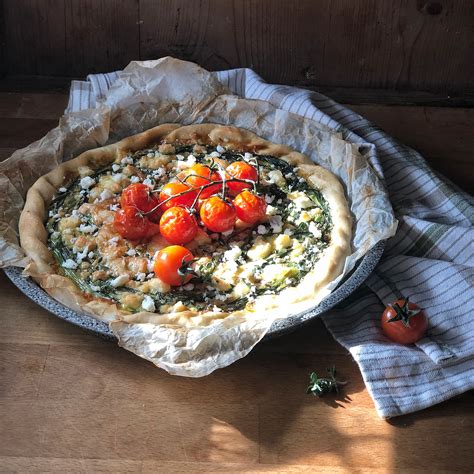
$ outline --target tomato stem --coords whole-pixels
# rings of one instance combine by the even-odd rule
[[[409,298],[407,297],[404,301],[402,308],[396,303],[391,307],[396,311],[396,316],[395,316],[387,321],[390,322],[402,321],[405,327],[410,327],[410,319],[420,313],[421,309],[418,308],[413,310],[409,309]]]
[[[230,182],[239,182],[249,184],[253,186],[256,190],[256,183],[251,180],[237,178],[233,178],[226,180],[222,180],[214,181],[209,178],[195,174],[190,174],[185,178],[194,177],[200,177],[210,181],[210,182],[199,187],[191,187],[187,190],[181,192],[171,196],[162,201],[156,206],[149,211],[143,214],[148,215],[156,211],[164,204],[168,202],[172,199],[185,195],[191,192],[196,192],[198,189],[198,196],[192,204],[191,209],[193,210],[203,190],[208,188],[217,184],[224,183],[223,186]],[[152,193],[156,193],[162,190],[153,190]],[[182,183],[187,184],[185,181],[182,181],[178,178]]]

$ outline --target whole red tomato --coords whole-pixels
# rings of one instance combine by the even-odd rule
[[[162,236],[169,242],[175,244],[182,244],[187,243],[194,239],[198,231],[198,225],[196,220],[189,210],[183,207],[177,206],[169,209],[164,212],[160,220],[160,231]]]
[[[408,298],[396,300],[393,304],[387,306],[382,315],[381,322],[381,327],[384,334],[390,339],[395,342],[403,344],[411,344],[417,341],[423,337],[427,329],[428,325],[426,313],[415,304],[408,301]]]
[[[132,240],[139,240],[150,236],[154,233],[158,233],[158,226],[150,222],[136,207],[130,206],[125,206],[125,207],[116,212],[114,218],[114,229],[124,238]]]
[[[262,220],[266,214],[266,203],[264,198],[256,195],[248,190],[244,190],[235,197],[233,201],[238,218],[247,223],[254,224]]]
[[[200,210],[200,216],[202,221],[207,228],[213,232],[225,232],[231,230],[235,223],[237,217],[235,208],[231,203],[218,196],[212,196],[202,203]]]
[[[243,179],[250,180],[256,182],[258,178],[258,174],[257,169],[253,166],[243,161],[237,161],[232,163],[226,168],[226,172],[228,179],[233,178]],[[234,196],[243,190],[252,188],[252,185],[250,184],[238,182],[229,182],[227,185],[231,195],[235,195]]]
[[[166,283],[173,286],[177,286],[185,284],[192,278],[192,270],[189,266],[194,257],[190,251],[184,247],[177,245],[174,245],[163,248],[157,255],[154,264],[154,272],[156,276]]]

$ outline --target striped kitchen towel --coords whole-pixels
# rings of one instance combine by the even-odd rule
[[[394,210],[400,223],[396,235],[388,241],[385,253],[376,269],[363,286],[335,309],[323,316],[324,323],[337,340],[350,351],[357,363],[380,416],[386,418],[417,411],[474,388],[474,293],[473,286],[474,278],[473,231],[474,209],[472,198],[432,170],[417,152],[399,143],[359,115],[319,93],[286,86],[267,84],[249,68],[214,72],[221,82],[236,94],[251,99],[265,100],[279,108],[317,121],[343,133],[346,140],[357,143],[371,143],[376,146],[378,162],[373,165],[386,183]],[[402,295],[424,308],[429,318],[428,334],[414,346],[403,346],[391,342],[380,332],[379,319],[386,304],[392,302]],[[90,75],[84,83],[76,80],[72,84],[67,112],[94,107],[120,73]]]

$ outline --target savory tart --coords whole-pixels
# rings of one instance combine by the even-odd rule
[[[247,314],[276,307],[285,315],[295,303],[312,301],[326,285],[341,274],[346,257],[350,254],[351,218],[342,186],[333,174],[287,146],[271,143],[246,130],[213,124],[182,126],[168,123],[108,146],[88,151],[41,177],[30,189],[20,221],[21,244],[32,260],[28,271],[49,293],[70,307],[91,313],[100,319],[111,320],[133,313],[156,313],[184,323],[200,324],[207,319],[222,318],[235,313]]]

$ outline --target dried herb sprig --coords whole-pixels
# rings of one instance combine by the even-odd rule
[[[328,378],[320,378],[315,372],[311,372],[309,376],[310,378],[310,384],[307,389],[306,394],[313,394],[314,396],[321,397],[328,393],[333,392],[339,393],[339,386],[346,384],[348,382],[338,381],[336,378],[336,371],[335,366],[327,369],[329,376]]]

